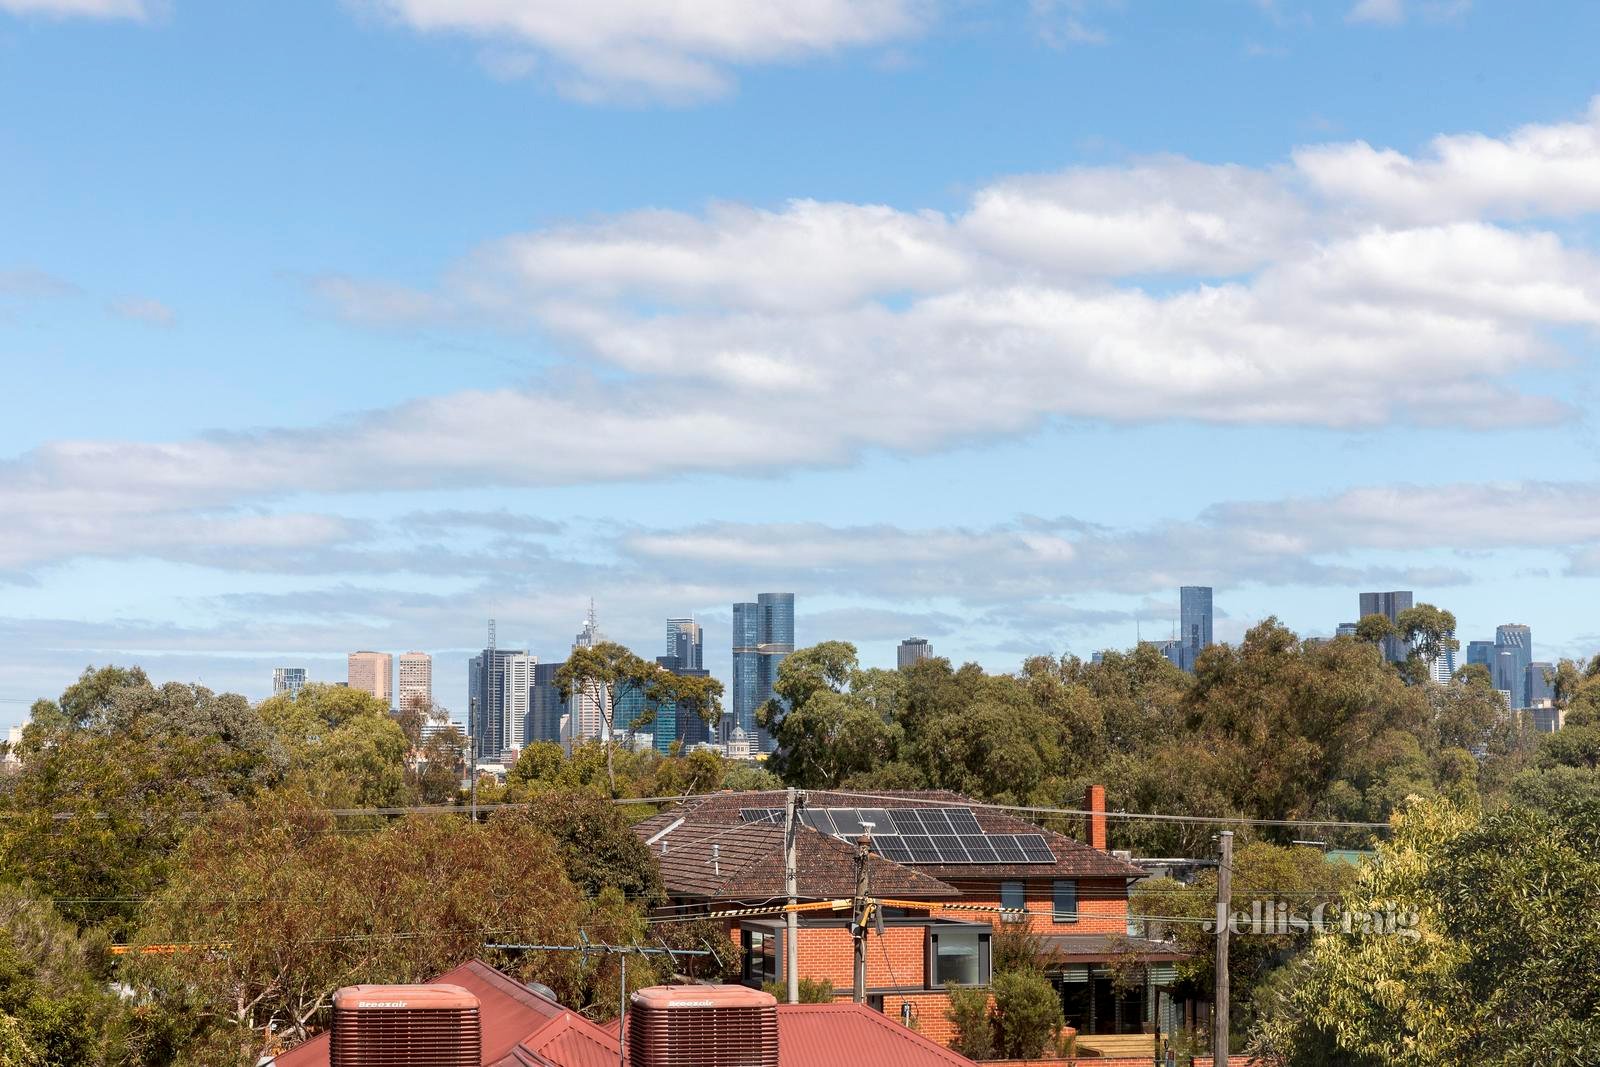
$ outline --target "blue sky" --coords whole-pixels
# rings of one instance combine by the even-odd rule
[[[506,641],[559,659],[593,595],[607,633],[653,654],[669,613],[703,618],[713,667],[725,670],[729,603],[765,590],[797,592],[799,640],[852,639],[878,664],[904,635],[929,635],[939,653],[1008,670],[1025,654],[1124,645],[1170,627],[1179,583],[1214,584],[1224,639],[1271,613],[1307,634],[1351,618],[1361,588],[1407,588],[1458,613],[1462,640],[1527,621],[1541,657],[1593,654],[1600,633],[1588,610],[1600,569],[1600,478],[1594,422],[1600,148],[1599,6],[1456,1],[805,0],[665,6],[641,0],[383,0],[267,5],[164,0],[0,0],[0,354],[7,384],[0,461],[0,720],[14,721],[90,663],[141,662],[152,674],[263,695],[275,663],[336,679],[351,648],[435,651],[438,699],[458,705],[466,655],[493,614]]]

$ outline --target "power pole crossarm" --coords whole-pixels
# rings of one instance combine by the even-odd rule
[[[1227,1064],[1230,1045],[1229,1029],[1230,998],[1228,957],[1231,909],[1231,889],[1233,846],[1233,831],[1221,831],[1220,836],[1220,857],[1217,886],[1217,918],[1215,980],[1214,1063]]]

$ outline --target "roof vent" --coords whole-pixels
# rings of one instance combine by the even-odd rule
[[[477,998],[461,986],[443,984],[435,985],[360,985],[343,988],[334,994],[330,1067],[478,1067],[481,1063],[479,1005]]]
[[[628,1025],[628,1044],[631,1067],[778,1067],[777,1007],[774,996],[743,986],[708,986],[650,987],[632,994]]]

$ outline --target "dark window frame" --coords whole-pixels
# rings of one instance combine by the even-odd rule
[[[1052,918],[1054,923],[1077,923],[1080,917],[1078,883],[1076,879],[1054,879],[1052,886]],[[1063,889],[1070,893],[1070,909],[1062,909]]]

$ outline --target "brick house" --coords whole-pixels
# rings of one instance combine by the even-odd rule
[[[1167,995],[1178,954],[1172,945],[1129,937],[1128,888],[1146,872],[1107,850],[1103,788],[1090,788],[1085,807],[1092,812],[1083,842],[945,791],[872,793],[809,790],[797,840],[799,899],[804,903],[843,902],[855,894],[855,843],[870,825],[869,896],[889,902],[867,935],[866,990],[869,1005],[893,1018],[913,1019],[922,1034],[949,1042],[946,982],[985,987],[992,978],[992,942],[997,930],[1022,926],[1039,937],[1068,1022],[1082,1035],[1167,1033],[1181,1023],[1183,1007]],[[658,858],[673,911],[726,915],[747,985],[785,981],[783,827],[784,792],[722,793],[676,806],[634,827]],[[799,977],[832,983],[836,1001],[852,997],[854,956],[847,906],[802,912],[797,944]],[[1120,992],[1111,979],[1110,963],[1131,956],[1144,965],[1144,985]]]

